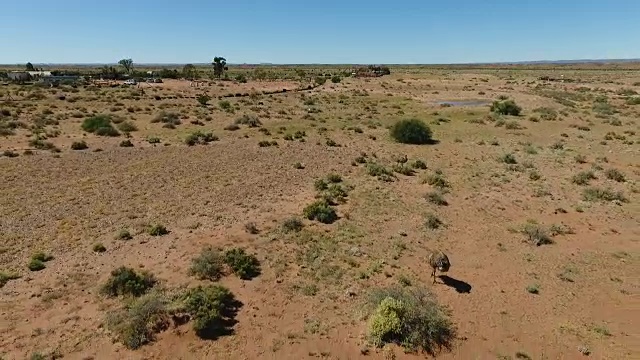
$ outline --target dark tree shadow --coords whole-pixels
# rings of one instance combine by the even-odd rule
[[[243,303],[237,300],[233,300],[225,305],[224,309],[221,312],[221,318],[210,324],[210,326],[197,332],[197,335],[201,338],[207,340],[215,340],[221,337],[235,334],[233,327],[239,322],[235,319],[238,312],[243,305]]]
[[[438,277],[440,278],[443,283],[444,284],[455,289],[458,293],[470,293],[472,288],[472,286],[468,283],[464,281],[455,279],[450,277],[446,275],[439,275]]]

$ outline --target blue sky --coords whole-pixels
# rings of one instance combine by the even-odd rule
[[[231,0],[227,1],[205,0],[113,0],[104,2],[93,0],[39,0],[19,1],[3,0],[0,5],[0,63],[113,63],[122,58],[131,58],[138,63],[204,63],[219,55],[226,57],[229,63],[451,63],[606,58],[640,58],[640,0],[530,0],[460,0],[442,1],[422,0],[370,1]]]

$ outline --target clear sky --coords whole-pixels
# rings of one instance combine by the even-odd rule
[[[137,63],[207,63],[216,55],[224,56],[229,63],[446,63],[619,58],[640,58],[640,0],[397,0],[393,1],[335,0],[312,1],[294,0],[177,0],[30,0],[24,1],[0,0],[0,63],[114,63],[123,58],[131,58]]]

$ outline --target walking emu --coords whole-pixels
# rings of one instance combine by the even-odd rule
[[[432,269],[432,273],[433,283],[436,284],[436,270],[439,270],[441,272],[448,272],[451,265],[449,260],[447,256],[444,252],[440,251],[434,251],[430,253],[428,260],[430,265]]]

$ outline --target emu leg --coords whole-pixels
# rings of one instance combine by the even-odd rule
[[[432,272],[433,284],[437,283],[436,282],[436,278],[435,276],[436,272],[436,269],[434,268]]]

